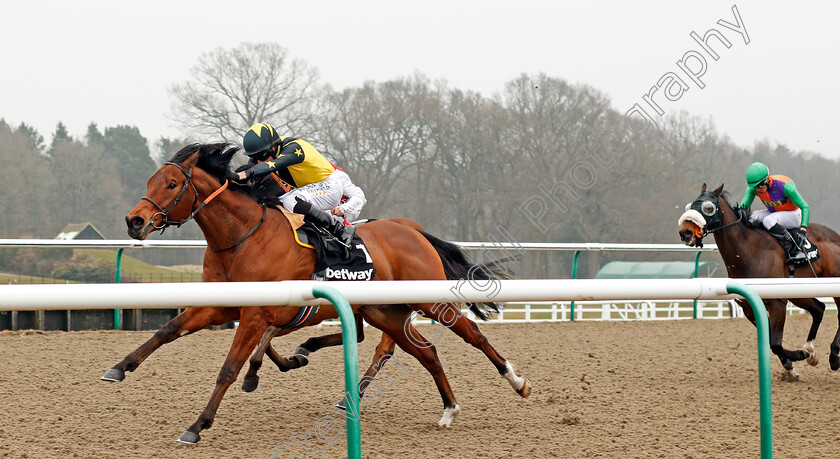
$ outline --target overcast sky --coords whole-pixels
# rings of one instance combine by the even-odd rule
[[[689,87],[676,102],[665,99],[661,91],[652,96],[666,114],[682,110],[712,118],[717,127],[739,145],[750,147],[757,139],[783,143],[795,150],[807,150],[840,159],[840,130],[837,125],[840,69],[836,23],[840,13],[840,2],[631,1],[529,1],[317,2],[146,1],[140,2],[88,1],[80,2],[27,0],[0,2],[2,73],[0,88],[0,118],[16,126],[23,121],[36,127],[48,142],[57,122],[62,121],[74,137],[83,137],[90,121],[101,126],[136,125],[152,144],[159,136],[182,136],[167,117],[171,101],[166,88],[186,80],[199,55],[218,47],[233,47],[243,42],[276,42],[321,71],[321,80],[339,89],[372,80],[379,82],[420,71],[434,80],[445,79],[451,87],[478,91],[488,96],[503,90],[505,83],[523,73],[541,73],[594,87],[611,97],[615,109],[625,112],[638,102],[656,119],[660,118],[641,98],[670,71]],[[693,50],[707,61],[701,89],[676,63]],[[714,27],[732,44],[728,49],[713,37],[708,42],[720,58],[714,61],[689,34],[693,31],[703,36]],[[737,24],[731,7],[736,6],[750,42],[741,34],[717,23],[721,20]],[[701,68],[699,60],[688,58],[688,70]]]

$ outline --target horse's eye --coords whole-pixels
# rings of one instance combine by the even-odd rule
[[[704,201],[701,206],[701,212],[705,215],[710,217],[714,215],[716,211],[716,207],[715,204],[711,201]]]
[[[177,185],[175,181],[172,181],[167,185],[167,189],[172,189],[176,188]]]

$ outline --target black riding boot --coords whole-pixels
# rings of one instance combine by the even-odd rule
[[[788,256],[787,262],[799,263],[807,260],[807,255],[800,249],[796,245],[791,238],[793,236],[788,234],[786,230],[779,224],[776,224],[767,230],[769,231],[785,250]]]
[[[345,225],[327,212],[316,207],[305,201],[296,197],[297,201],[292,212],[304,215],[304,220],[314,224],[326,230],[331,234],[348,249],[351,247],[352,240],[355,233],[355,227],[351,226]]]

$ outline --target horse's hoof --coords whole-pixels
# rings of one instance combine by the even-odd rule
[[[259,378],[257,378],[252,380],[246,379],[244,380],[242,386],[242,390],[245,392],[251,392],[257,389],[259,382]]]
[[[784,370],[781,375],[781,380],[785,382],[796,382],[800,381],[800,377],[799,373],[794,370]]]
[[[115,382],[120,382],[124,380],[125,376],[125,372],[121,370],[114,368],[110,368],[100,379],[104,381]]]
[[[439,426],[447,428],[451,426],[452,421],[456,418],[460,411],[460,406],[456,404],[453,408],[446,408],[443,415],[441,419],[438,423]]]
[[[346,411],[346,397],[343,397],[342,399],[335,403],[334,407],[342,411]]]
[[[516,393],[520,395],[520,396],[524,398],[528,398],[531,394],[532,390],[532,386],[529,380],[526,377],[523,385],[520,389],[516,390]]]
[[[297,368],[302,367],[307,365],[309,361],[307,356],[302,354],[296,354],[291,356],[291,358],[296,360],[300,366]]]
[[[807,363],[812,366],[816,366],[818,364],[819,360],[817,355],[815,354],[811,354],[811,356],[806,359],[806,363]]]
[[[830,367],[832,371],[837,371],[840,367],[840,357],[836,354],[832,354],[829,359]]]
[[[199,442],[200,438],[199,434],[190,431],[186,431],[181,434],[177,440],[177,442],[185,444],[195,445]]]

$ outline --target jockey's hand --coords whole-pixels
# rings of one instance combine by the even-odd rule
[[[800,230],[804,232],[807,232],[807,227],[801,226],[800,225]]]
[[[238,184],[246,184],[248,181],[247,173],[243,172],[235,172],[228,170],[226,173],[226,179]]]
[[[342,217],[345,215],[344,209],[342,207],[338,206],[337,206],[331,209],[332,216],[333,215],[334,215]]]

